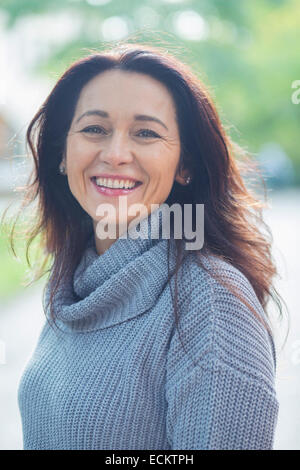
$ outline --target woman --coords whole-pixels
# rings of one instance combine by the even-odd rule
[[[28,127],[27,139],[35,161],[34,179],[29,186],[26,202],[38,199],[38,220],[29,240],[41,233],[45,252],[53,262],[43,301],[47,318],[34,352],[22,375],[18,393],[25,449],[272,449],[279,407],[275,389],[276,354],[270,322],[265,311],[276,269],[270,254],[270,244],[258,229],[260,202],[246,189],[240,171],[243,159],[235,160],[236,150],[223,128],[211,99],[200,81],[184,63],[157,47],[126,44],[101,53],[94,53],[73,63],[59,80]],[[200,249],[187,248],[187,237],[176,238],[172,227],[170,238],[161,236],[163,221],[161,208],[177,204],[184,210],[188,204],[204,206],[204,243]],[[119,205],[121,198],[130,208],[139,203],[144,210],[139,216]],[[115,225],[116,231],[110,239],[103,236],[105,227]],[[193,211],[193,227],[201,230]],[[103,208],[113,209],[105,219]],[[134,229],[140,236],[132,236]]]

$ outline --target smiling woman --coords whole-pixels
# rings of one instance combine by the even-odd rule
[[[102,203],[112,204],[115,209],[119,237],[122,234],[120,228],[134,220],[134,215],[128,216],[129,210],[119,214],[118,196],[127,195],[127,205],[142,204],[146,214],[150,213],[152,204],[161,205],[167,198],[175,180],[184,185],[184,178],[177,173],[180,154],[180,141],[175,108],[172,97],[166,87],[160,82],[145,74],[119,70],[107,70],[90,80],[81,91],[67,137],[65,154],[63,164],[66,171],[71,192],[82,207],[95,223],[100,220],[97,216],[97,207]],[[100,255],[113,243],[114,239],[102,240],[95,236],[97,250]],[[105,223],[111,224],[115,221],[105,217]],[[129,180],[138,183],[129,188]],[[145,110],[147,114],[136,114],[140,110]],[[147,122],[148,128],[144,128]]]
[[[262,204],[246,188],[242,178],[243,156],[224,131],[214,105],[202,83],[185,64],[160,48],[133,44],[126,44],[103,52],[94,53],[77,61],[67,69],[29,125],[27,138],[35,164],[33,179],[28,185],[23,207],[38,198],[37,225],[28,230],[29,244],[40,233],[46,259],[52,259],[49,279],[45,287],[43,302],[46,320],[34,352],[23,372],[18,391],[25,449],[272,449],[279,407],[275,389],[276,349],[266,307],[270,296],[282,307],[272,281],[277,272],[272,260],[270,243],[258,225],[266,226],[261,217]],[[172,229],[168,239],[161,236],[163,226],[162,207],[172,208],[173,204],[195,207],[205,204],[204,244],[201,250],[188,250],[185,235],[178,239]],[[140,228],[139,237],[124,237],[120,226],[114,239],[99,238],[96,228],[101,219],[97,210],[108,205],[118,211],[122,196],[131,208],[138,204],[146,209],[133,228]],[[133,214],[121,210],[119,222],[130,221]],[[185,337],[184,343],[179,333],[178,317]]]

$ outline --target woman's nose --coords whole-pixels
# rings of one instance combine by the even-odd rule
[[[125,163],[130,163],[133,159],[132,152],[131,154],[130,148],[125,135],[120,133],[113,133],[109,139],[107,139],[107,145],[101,150],[100,157],[102,161],[107,163],[112,166],[116,166]]]

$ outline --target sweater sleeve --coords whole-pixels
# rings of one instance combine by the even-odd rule
[[[272,449],[277,421],[279,406],[275,390],[275,373],[276,361],[274,345],[264,325],[259,322],[251,310],[228,290],[205,273],[199,273],[199,267],[192,271],[192,288],[182,303],[179,327],[184,349],[178,336],[178,331],[176,327],[170,342],[167,359],[166,388],[167,413],[166,422],[167,437],[171,448],[176,450],[221,449],[233,450],[254,449]],[[241,272],[232,267],[227,267],[222,264],[222,277],[231,280],[259,315],[264,316],[264,312],[249,282]]]

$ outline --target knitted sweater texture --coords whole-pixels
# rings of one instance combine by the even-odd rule
[[[178,277],[179,337],[173,310],[174,275],[168,284],[168,260],[170,271],[175,267],[175,241],[160,237],[151,239],[150,220],[154,221],[154,233],[161,224],[161,211],[155,211],[140,223],[141,233],[149,238],[118,238],[102,256],[97,255],[93,237],[89,242],[73,275],[66,277],[54,299],[54,309],[59,329],[45,321],[34,349],[21,374],[18,391],[18,403],[22,421],[24,449],[72,449],[147,450],[248,449],[272,449],[279,407],[275,389],[276,353],[272,337],[247,306],[197,264],[194,254],[189,254],[180,269]],[[211,255],[203,257],[206,267],[212,267],[234,286],[262,318],[267,319],[251,285],[244,275],[230,264]],[[51,320],[44,302],[49,299],[50,284],[48,280],[43,301],[46,317]],[[168,259],[168,243],[171,247]]]

